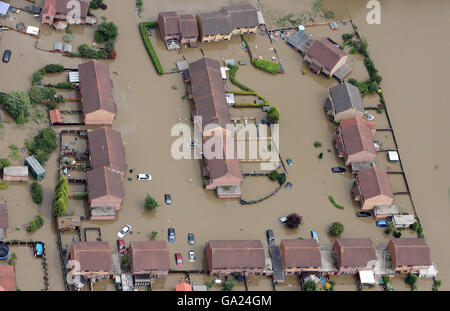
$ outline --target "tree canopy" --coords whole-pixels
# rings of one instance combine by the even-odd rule
[[[98,27],[96,32],[95,33],[95,40],[100,43],[103,43],[111,40],[115,40],[118,34],[118,29],[116,25],[112,22],[107,22],[105,19]]]
[[[275,124],[279,122],[280,118],[280,113],[277,107],[275,106],[271,106],[268,112],[268,118],[269,122]]]
[[[25,92],[21,91],[12,91],[4,97],[3,101],[5,108],[16,121],[21,116],[26,119],[30,114],[29,110],[31,103],[29,96]]]
[[[334,236],[340,236],[344,231],[344,225],[342,223],[338,222],[334,222],[330,225],[329,230],[330,234]]]

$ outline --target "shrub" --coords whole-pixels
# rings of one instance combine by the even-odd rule
[[[206,281],[204,285],[209,289],[213,286],[213,283],[211,281],[207,281],[207,283]]]
[[[224,283],[224,285],[223,290],[226,291],[232,291],[232,290],[236,284],[238,282],[232,277],[228,278]]]
[[[148,194],[147,195],[144,202],[144,206],[146,210],[155,210],[159,205],[155,199],[153,198]]]
[[[254,58],[252,60],[252,64],[257,68],[263,71],[265,71],[274,74],[278,73],[280,70],[279,64],[277,63],[265,60],[262,60]]]
[[[151,234],[151,238],[154,239],[155,239],[158,234],[158,232],[156,231],[152,231]]]
[[[393,234],[394,238],[400,238],[402,234],[401,233],[400,231],[394,231]]]
[[[116,25],[112,22],[107,22],[105,19],[98,27],[95,33],[95,40],[100,43],[106,42],[108,41],[115,40],[118,34],[118,29]]]
[[[307,281],[303,284],[302,289],[304,291],[317,291],[317,287],[315,282],[313,280],[309,280]]]
[[[113,40],[109,40],[105,45],[105,51],[109,53],[113,51],[115,47],[115,42]]]
[[[33,202],[37,204],[41,204],[43,199],[43,190],[41,184],[38,182],[35,181],[32,183],[31,190]]]
[[[161,64],[160,61],[146,32],[146,27],[151,28],[157,27],[157,23],[155,22],[149,22],[145,23],[140,23],[139,25],[139,29],[145,46],[154,66],[156,71],[161,76],[164,72]]]
[[[330,234],[334,236],[340,236],[344,231],[344,225],[342,223],[338,222],[334,222],[330,225],[329,230]]]
[[[60,89],[74,89],[74,85],[72,83],[68,82],[60,82],[55,85],[55,88]]]
[[[6,182],[2,181],[0,183],[0,190],[3,190],[8,188],[8,184]]]
[[[356,54],[356,52],[357,52],[355,48],[351,48],[349,51],[349,54]]]
[[[28,150],[29,154],[35,156],[41,165],[45,164],[49,157],[49,153],[55,150],[57,146],[56,139],[56,133],[51,127],[42,129],[41,129],[31,142],[27,141],[25,145]]]
[[[417,230],[419,226],[419,225],[418,221],[415,221],[410,227],[412,230],[417,231]]]
[[[38,104],[42,103],[43,98],[44,100],[44,95],[41,89],[43,88],[36,86],[32,86],[28,94],[30,99],[31,104],[35,105]]]
[[[319,159],[322,159],[323,157],[323,152],[320,152],[318,156]]]
[[[26,231],[29,232],[33,232],[42,227],[44,223],[44,222],[43,218],[39,215],[37,215],[34,220],[30,222],[27,226]]]
[[[103,0],[92,0],[90,3],[90,4],[89,8],[93,9],[97,9],[101,7],[101,5],[103,2]]]
[[[279,174],[277,170],[272,170],[269,174],[268,176],[270,180],[274,181],[278,179],[279,178]]]
[[[279,174],[278,179],[279,184],[282,185],[285,183],[287,178],[285,174]]]
[[[1,159],[0,160],[0,169],[3,169],[5,167],[11,166],[11,163],[9,159],[7,158],[3,158]]]
[[[73,35],[68,33],[66,33],[63,37],[63,41],[67,43],[71,42],[73,39]]]
[[[342,35],[342,37],[343,41],[347,41],[353,38],[354,35],[352,34],[346,33]]]
[[[276,106],[272,106],[268,111],[268,119],[270,123],[275,124],[279,122],[280,118],[280,113],[277,107]]]
[[[328,197],[330,202],[334,205],[333,206],[339,209],[342,209],[343,211],[344,207],[336,203],[333,196],[329,195]]]
[[[88,192],[76,192],[72,194],[72,197],[75,198],[87,198],[88,196]]]
[[[37,71],[38,72],[33,73],[32,80],[34,83],[38,83],[42,81],[44,76],[43,75],[41,72]]]
[[[31,103],[29,96],[25,92],[21,91],[12,91],[5,96],[3,100],[4,106],[11,116],[17,121],[19,115],[23,114],[22,117],[25,118],[29,116],[30,114],[29,110]]]
[[[319,148],[322,147],[322,143],[319,141],[315,141],[313,145],[314,145],[315,148]]]
[[[405,283],[410,285],[413,286],[415,285],[418,279],[418,276],[415,274],[409,273],[405,280]]]

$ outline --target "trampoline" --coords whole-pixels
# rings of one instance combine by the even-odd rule
[[[4,245],[0,246],[0,260],[3,260],[8,258],[9,254],[9,248],[6,246],[2,246]]]

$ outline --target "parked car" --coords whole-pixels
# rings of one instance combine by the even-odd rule
[[[168,241],[170,242],[174,242],[175,240],[175,229],[173,228],[169,228],[168,231]]]
[[[171,205],[172,203],[171,196],[170,194],[166,194],[165,193],[164,198],[166,205]]]
[[[287,220],[287,216],[279,218],[280,223],[285,223]]]
[[[261,124],[269,125],[270,124],[269,120],[265,119],[262,119],[261,122]]]
[[[319,239],[318,234],[315,230],[311,230],[311,238],[317,241],[317,243],[319,243]]]
[[[342,174],[346,172],[346,169],[342,167],[334,167],[330,170],[334,173],[340,173]]]
[[[292,183],[288,182],[287,182],[285,186],[284,185],[285,190],[290,190],[292,187]]]
[[[376,226],[379,227],[387,227],[387,222],[384,220],[378,220],[380,221],[376,221]]]
[[[182,260],[182,256],[181,253],[176,253],[175,255],[176,265],[181,266],[182,266],[183,262]]]
[[[269,230],[266,230],[266,234],[267,240],[269,245],[271,245],[275,242],[274,235],[273,231],[271,229],[267,229]]]
[[[357,216],[360,217],[370,217],[371,215],[371,213],[366,211],[359,211],[361,212],[357,212]]]
[[[188,257],[190,262],[194,262],[195,260],[195,254],[193,250],[189,250],[188,253]]]
[[[117,234],[117,236],[119,239],[123,239],[125,235],[129,233],[131,230],[131,226],[129,225],[124,226]]]
[[[193,233],[188,233],[187,238],[188,236],[188,244],[190,245],[194,245],[195,243],[195,238]]]
[[[137,176],[137,180],[152,180],[152,176],[148,174],[142,173],[143,174],[138,174]]]
[[[125,244],[123,239],[119,239],[117,240],[118,250],[119,254],[124,254],[126,250]]]
[[[293,163],[291,158],[286,158],[286,162],[289,166],[293,166]]]
[[[3,62],[8,63],[10,59],[11,54],[11,50],[5,50],[3,57]]]

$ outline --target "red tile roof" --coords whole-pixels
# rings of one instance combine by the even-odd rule
[[[335,241],[335,249],[337,249],[337,256],[340,257],[341,263],[341,267],[365,267],[371,261],[376,261],[376,253],[375,246],[370,238],[342,238]]]
[[[183,282],[181,283],[176,285],[176,286],[175,290],[178,291],[192,291],[192,286],[189,284]]]
[[[111,261],[111,251],[107,242],[73,242],[71,246],[71,256],[70,260],[75,260],[79,262],[81,271],[93,271],[98,272],[102,271],[109,272],[111,269],[112,262]],[[72,255],[72,250],[73,252],[73,258]]]
[[[0,291],[16,291],[16,280],[14,266],[10,265],[0,265]]]
[[[107,196],[123,200],[124,196],[120,174],[106,167],[101,167],[88,171],[86,175],[89,200],[93,200]]]
[[[428,266],[432,264],[431,257],[430,247],[423,238],[393,238],[388,242],[393,245],[394,249],[396,250],[395,255],[396,264],[399,265],[418,265],[416,266],[423,265]],[[391,256],[395,256],[392,253]]]
[[[58,124],[62,123],[62,120],[60,111],[58,109],[54,109],[49,111],[50,119],[51,124]]]
[[[303,240],[299,239],[282,239],[280,246],[286,267],[284,268],[307,267],[321,267],[321,256],[320,247],[316,240],[310,239]]]
[[[166,242],[162,241],[140,241],[138,242],[130,242],[130,246],[129,248],[131,264],[132,273],[142,272],[145,270],[156,270],[169,269],[170,264],[169,259],[169,251]]]
[[[93,169],[105,166],[124,174],[127,169],[127,165],[125,161],[125,149],[122,142],[122,137],[120,131],[115,130],[108,127],[102,127],[94,130],[88,131],[88,138],[91,166]]]
[[[189,14],[182,14],[184,15],[180,15],[180,22],[181,34],[182,38],[189,37],[198,37],[199,33],[198,32],[197,20],[196,19],[193,15]]]
[[[257,240],[212,240],[206,243],[211,250],[211,261],[212,269],[255,268],[261,269],[265,267],[265,252],[261,241]]]
[[[322,37],[322,38],[315,40],[305,54],[309,57],[315,60],[330,72],[334,68],[341,58],[348,54],[342,50],[328,39],[327,37]]]
[[[81,95],[81,99],[84,113],[86,114],[100,110],[104,110],[114,114],[118,111],[113,97],[112,82],[109,71],[108,66],[104,63],[94,60],[79,65],[79,75]]]
[[[158,14],[162,17],[163,23],[163,32],[167,35],[179,34],[180,32],[180,18],[176,12],[172,11],[168,12],[162,12]]]
[[[366,152],[373,155],[373,161],[376,156],[376,152],[373,139],[372,133],[365,123],[351,122],[352,121],[342,124],[342,120],[339,128],[342,138],[346,153],[350,155],[356,154],[360,152]]]
[[[72,8],[73,7],[69,4],[70,0],[45,0],[44,5],[42,12],[44,14],[49,14],[53,16],[57,13],[66,14],[68,14]],[[86,18],[88,14],[89,4],[90,6],[90,0],[77,0],[80,5],[80,17],[82,18]]]
[[[361,193],[365,200],[369,198],[374,197],[380,195],[385,195],[391,198],[394,198],[393,192],[391,186],[388,175],[385,171],[379,168],[375,167],[360,171],[357,173],[357,177],[361,191]]]

